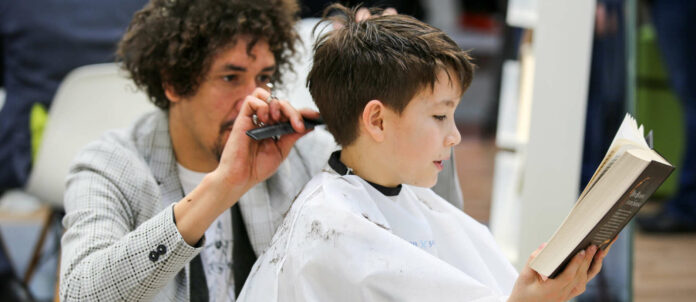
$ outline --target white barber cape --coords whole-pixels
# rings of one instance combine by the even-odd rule
[[[257,261],[237,301],[506,301],[518,274],[498,248],[488,229],[428,189],[403,185],[396,196],[387,196],[367,182],[355,175],[340,175],[327,166],[323,171],[312,179],[300,193],[265,253]]]

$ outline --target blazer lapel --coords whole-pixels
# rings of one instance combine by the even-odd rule
[[[160,110],[155,113],[150,121],[155,130],[138,141],[138,148],[140,148],[160,188],[160,210],[175,202],[179,201],[183,196],[183,190],[179,179],[175,156],[172,147],[168,124],[168,117],[166,112]]]

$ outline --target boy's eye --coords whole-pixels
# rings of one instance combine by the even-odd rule
[[[439,121],[444,121],[446,119],[446,115],[435,115],[432,117]]]

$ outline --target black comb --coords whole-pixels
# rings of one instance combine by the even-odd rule
[[[281,136],[285,134],[294,133],[295,131],[289,121],[276,124],[265,126],[250,130],[246,131],[246,134],[253,139],[258,141],[269,138],[276,138]],[[303,118],[305,129],[310,130],[317,126],[325,124],[323,120],[320,116],[318,119]]]

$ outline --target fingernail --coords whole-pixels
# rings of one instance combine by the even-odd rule
[[[584,251],[586,250],[582,250],[579,254],[579,255],[584,257],[586,252]]]

